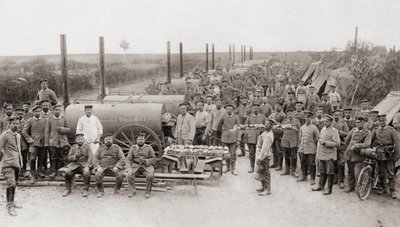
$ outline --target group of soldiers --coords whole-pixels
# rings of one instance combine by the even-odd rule
[[[226,160],[226,171],[236,175],[236,149],[240,149],[239,157],[245,156],[247,150],[249,155],[249,173],[257,172],[257,179],[262,182],[262,187],[257,190],[261,196],[271,194],[269,167],[282,172],[281,175],[291,175],[297,178],[299,182],[306,181],[309,174],[311,186],[315,184],[316,176],[320,176],[318,186],[312,191],[323,191],[324,196],[332,193],[333,184],[338,184],[341,189],[345,189],[345,164],[348,168],[348,180],[346,192],[351,192],[355,190],[355,183],[366,158],[363,154],[369,151],[378,152],[385,154],[378,160],[379,168],[379,177],[382,187],[382,191],[395,198],[394,190],[395,178],[394,173],[395,163],[400,157],[400,150],[399,137],[395,129],[386,123],[386,116],[369,109],[369,100],[361,100],[360,108],[354,111],[350,108],[343,108],[342,100],[334,85],[329,85],[329,92],[323,94],[319,97],[316,87],[300,82],[297,87],[293,85],[293,81],[289,78],[286,85],[282,84],[283,92],[268,95],[267,90],[271,90],[251,81],[258,76],[251,74],[244,74],[243,81],[240,74],[230,78],[222,77],[222,86],[221,91],[218,95],[208,93],[207,89],[197,89],[213,83],[202,77],[194,90],[188,82],[186,102],[180,105],[181,114],[177,118],[177,122],[175,134],[175,142],[179,144],[208,145],[223,145],[228,147],[230,155]],[[297,173],[298,157],[300,161],[301,177]],[[271,159],[272,165],[268,164]]]
[[[116,181],[114,192],[116,194],[120,191],[123,180],[126,174],[129,188],[128,197],[136,195],[135,178],[142,174],[147,180],[145,197],[149,199],[154,177],[154,170],[153,166],[156,160],[154,151],[150,145],[145,144],[146,135],[142,133],[137,135],[136,144],[131,147],[126,158],[120,146],[114,144],[112,134],[103,134],[102,124],[96,116],[92,114],[93,105],[86,105],[83,110],[85,114],[79,119],[76,128],[76,132],[72,132],[67,120],[62,114],[62,106],[57,104],[58,100],[54,92],[49,88],[47,79],[39,81],[42,88],[39,92],[34,106],[27,102],[20,107],[15,107],[11,104],[4,104],[4,114],[0,120],[0,153],[1,167],[7,183],[6,195],[7,199],[7,208],[10,215],[16,216],[15,208],[19,208],[14,201],[16,185],[19,177],[28,177],[33,185],[37,180],[47,176],[53,178],[63,173],[65,180],[65,190],[62,195],[64,197],[70,194],[72,184],[75,174],[81,174],[84,179],[83,197],[88,197],[91,173],[94,173],[98,191],[97,198],[103,197],[104,193],[103,176],[116,176]],[[75,142],[70,145],[67,134],[75,135]]]

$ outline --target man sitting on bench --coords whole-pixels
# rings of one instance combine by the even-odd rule
[[[147,180],[145,197],[150,199],[150,194],[154,177],[154,169],[153,165],[155,164],[156,159],[155,154],[153,149],[149,144],[145,144],[145,140],[146,134],[141,133],[136,137],[137,144],[132,146],[130,150],[126,159],[126,165],[128,173],[127,176],[129,187],[129,192],[128,197],[133,197],[136,193],[135,183],[134,181],[137,176],[141,175],[145,176]]]

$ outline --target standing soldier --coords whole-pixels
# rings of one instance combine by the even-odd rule
[[[191,145],[193,142],[195,134],[195,121],[193,116],[188,113],[187,112],[187,103],[183,103],[179,105],[179,106],[181,114],[178,115],[174,134],[174,138],[176,139],[178,144],[189,145]]]
[[[362,113],[367,112],[369,112],[369,101],[368,99],[364,99],[360,101],[360,109],[358,109],[355,113],[355,118],[360,117],[362,117]]]
[[[13,216],[17,216],[15,208],[19,208],[14,203],[15,192],[20,169],[22,165],[22,160],[20,146],[20,136],[17,132],[19,120],[13,116],[8,119],[11,128],[3,132],[0,136],[0,159],[3,173],[5,177],[7,184],[6,192],[7,202],[6,206],[8,210],[9,215]]]
[[[95,153],[97,150],[99,146],[100,139],[103,133],[103,127],[101,123],[97,117],[92,114],[93,109],[93,105],[85,105],[84,107],[85,115],[80,118],[79,118],[76,129],[76,134],[84,134],[85,140],[91,147],[92,152]]]
[[[234,104],[235,102],[234,98],[235,92],[239,91],[241,91],[231,86],[229,86],[228,81],[229,80],[223,79],[222,82],[223,86],[221,90],[221,97],[223,101],[224,104]]]
[[[249,151],[250,168],[248,172],[250,173],[254,172],[255,158],[257,139],[260,133],[260,131],[255,129],[251,129],[247,130],[247,142],[246,140],[249,150]],[[259,105],[255,104],[252,107],[252,111],[253,113],[249,115],[246,119],[245,124],[249,126],[252,125],[260,124],[264,125],[266,121],[266,119],[265,115],[264,115],[259,112]]]
[[[116,183],[114,191],[114,194],[118,194],[122,186],[124,175],[124,169],[125,159],[124,154],[121,148],[117,145],[113,143],[112,134],[108,133],[103,136],[104,140],[104,144],[99,147],[94,156],[93,161],[94,170],[95,170],[96,185],[99,191],[97,195],[98,198],[101,198],[104,194],[103,177],[106,175],[112,176],[116,176]]]
[[[230,104],[225,105],[226,113],[221,119],[218,126],[219,131],[222,131],[221,140],[229,149],[229,158],[225,160],[227,168],[225,172],[230,172],[234,175],[238,175],[235,171],[236,161],[236,153],[237,145],[240,145],[241,137],[241,133],[235,130],[234,131],[234,127],[239,125],[240,123],[239,117],[233,113],[234,106]]]
[[[317,147],[316,145],[318,141],[319,137],[319,130],[315,125],[311,123],[311,121],[313,114],[311,111],[305,111],[305,124],[301,127],[300,132],[300,137],[299,135],[300,141],[299,150],[298,150],[301,162],[302,178],[298,180],[298,182],[307,181],[307,176],[310,172],[311,180],[310,184],[315,185],[316,165],[315,156],[317,151]]]
[[[287,94],[287,101],[284,102],[283,107],[283,112],[286,113],[287,113],[289,109],[293,109],[294,110],[296,105],[295,94],[293,91],[289,91]]]
[[[194,94],[192,86],[192,84],[189,80],[188,82],[187,80],[184,92],[184,102],[187,103],[192,103]]]
[[[330,84],[330,90],[328,96],[334,110],[339,109],[341,104],[341,99],[340,95],[336,90],[336,86],[332,84],[331,86]]]
[[[161,93],[164,95],[173,95],[177,94],[177,91],[172,87],[170,82],[166,82],[164,83],[166,86],[163,92]]]
[[[316,91],[315,86],[312,85],[308,88],[310,88],[310,93],[307,97],[306,105],[306,109],[312,112],[313,113],[315,112],[316,108],[318,105],[320,101],[320,100],[319,96],[315,93]]]
[[[344,156],[347,162],[348,170],[348,187],[345,192],[348,193],[354,191],[356,185],[356,181],[363,166],[363,163],[366,157],[360,154],[362,149],[370,148],[371,142],[371,132],[364,128],[365,122],[364,118],[361,117],[356,120],[356,128],[353,128],[349,133],[346,138],[346,143],[348,146],[345,152]]]
[[[304,125],[305,121],[305,117],[302,109],[303,107],[303,103],[299,101],[297,101],[295,107],[294,118],[298,119],[301,125]]]
[[[215,103],[216,103],[216,107],[211,113],[211,128],[212,132],[211,132],[213,143],[211,143],[215,146],[221,146],[221,136],[222,132],[218,130],[218,126],[219,122],[221,119],[226,113],[226,112],[225,108],[222,108],[222,100],[218,98]]]
[[[68,142],[67,134],[70,132],[69,126],[64,116],[61,116],[61,105],[55,105],[53,108],[54,116],[51,116],[47,121],[45,131],[45,147],[49,147],[50,152],[51,172],[50,177],[55,177],[58,169],[64,166],[64,161],[65,159],[64,154],[64,150],[70,146]]]
[[[209,114],[209,113],[204,110],[204,103],[203,101],[199,101],[196,105],[197,106],[197,110],[194,117],[196,130],[195,133],[194,142],[193,140],[193,145],[205,145],[207,141],[207,135],[209,135],[210,127],[210,122],[211,118]]]
[[[92,168],[93,157],[93,153],[91,150],[90,145],[84,142],[84,134],[76,134],[75,137],[76,144],[72,146],[68,154],[67,160],[70,161],[66,167],[65,176],[65,190],[62,195],[64,197],[70,194],[71,190],[72,180],[75,174],[82,174],[84,179],[84,189],[82,195],[83,197],[87,197],[90,184],[90,168]]]
[[[369,115],[369,119],[367,123],[367,129],[372,132],[375,128],[379,127],[379,122],[377,118],[377,117],[379,113],[379,112],[375,110],[371,110],[373,111],[370,111]],[[393,124],[394,126],[394,123]]]
[[[278,123],[280,124],[282,123],[285,118],[286,120],[286,114],[283,112],[282,111],[281,104],[278,102],[276,102],[275,105],[275,112],[273,112],[270,117],[270,118],[274,120]]]
[[[156,81],[155,79],[151,79],[151,83],[148,85],[147,90],[146,88],[148,94],[151,95],[158,95],[159,93],[159,85]]]
[[[275,127],[272,128],[274,139],[272,147],[273,155],[273,165],[269,167],[271,168],[275,168],[276,171],[278,171],[282,170],[283,161],[284,157],[284,153],[282,148],[281,147],[281,141],[283,134],[283,129],[281,125],[280,124],[276,124]],[[271,118],[273,120],[276,122],[275,120]]]
[[[268,103],[268,98],[266,97],[262,97],[262,105],[260,105],[260,112],[266,116],[267,117],[268,117],[273,113],[273,109],[270,103]]]
[[[395,177],[394,173],[395,163],[399,160],[400,156],[400,140],[396,131],[393,127],[387,125],[386,120],[387,122],[386,115],[378,115],[379,125],[372,134],[372,141],[373,147],[376,147],[377,158],[378,162],[379,174],[380,181],[383,187],[383,191],[390,195],[394,199],[396,198],[395,193]],[[387,185],[387,180],[389,180],[389,188]]]
[[[341,118],[342,112],[339,110],[334,110],[333,117],[334,118],[333,123],[333,127],[338,130],[340,138],[340,145],[337,149],[337,159],[335,163],[335,174],[334,183],[338,182],[341,189],[345,188],[344,187],[345,169],[345,164],[344,153],[346,149],[346,145],[345,140],[348,134],[349,130],[347,124]]]
[[[321,108],[317,108],[315,113],[316,117],[313,119],[312,120],[312,124],[316,125],[320,132],[324,126],[325,126],[323,116],[323,109]]]
[[[333,107],[329,100],[329,97],[327,93],[323,93],[321,99],[320,103],[318,105],[319,108],[322,108],[324,114],[331,115],[332,115],[333,109]]]
[[[237,114],[240,120],[240,124],[244,124],[247,117],[251,112],[251,108],[248,104],[248,99],[245,95],[240,98],[241,104],[235,111],[235,114]],[[245,156],[245,142],[247,139],[247,134],[245,133],[241,133],[241,141],[240,146],[241,154],[238,155],[238,157],[242,157]]]
[[[51,105],[50,101],[46,100],[42,100],[41,99],[40,104],[42,111],[41,116],[44,118],[48,119],[54,115],[54,113],[50,110],[51,106]]]
[[[271,194],[271,178],[269,168],[269,161],[272,155],[272,147],[274,139],[272,128],[275,121],[271,119],[267,119],[265,123],[266,131],[261,134],[257,144],[256,155],[256,179],[261,181],[262,187],[256,191],[258,191],[260,196],[269,195]]]
[[[312,191],[320,191],[324,190],[325,185],[328,180],[328,186],[327,190],[323,192],[324,195],[328,195],[332,193],[333,184],[334,178],[334,163],[337,158],[337,149],[340,145],[340,137],[338,132],[332,125],[333,117],[328,115],[324,117],[325,127],[321,130],[317,146],[317,150],[316,159],[319,160],[320,175],[320,179],[319,184],[317,188],[313,188]]]
[[[356,126],[355,119],[351,117],[352,112],[352,108],[345,108],[344,111],[344,117],[343,119],[346,123],[349,129],[350,130],[351,130]]]
[[[36,103],[40,103],[43,100],[49,100],[52,105],[56,105],[58,102],[55,92],[49,88],[48,87],[48,80],[46,79],[42,79],[40,82],[40,83],[42,90],[40,90],[37,94],[36,100],[39,101]]]
[[[45,153],[44,146],[44,140],[45,128],[47,120],[41,117],[41,113],[42,111],[40,106],[36,106],[32,108],[34,116],[27,121],[22,131],[22,134],[29,145],[29,154],[31,178],[31,184],[35,183],[37,176],[44,177],[44,174],[42,173],[45,163],[43,162]],[[36,159],[37,161],[37,169],[36,166]]]
[[[22,136],[20,136],[21,153],[22,157],[22,164],[21,168],[20,175],[21,176],[25,177],[26,175],[27,166],[28,152],[29,147],[24,137]],[[16,117],[20,121],[18,126],[17,133],[21,135],[22,133],[22,131],[27,120],[27,119],[22,118],[24,117],[24,110],[21,108],[17,108],[19,107],[15,108],[14,113]]]
[[[30,104],[31,106],[30,102],[25,102],[23,103],[22,104],[22,108],[24,112],[23,118],[26,120],[27,120],[32,117],[33,117],[33,113],[31,112],[30,111]]]
[[[14,108],[12,104],[10,103],[5,103],[4,108],[4,114],[1,118],[0,116],[0,134],[5,131],[9,129],[10,122],[9,119],[13,114]]]
[[[301,127],[300,122],[294,118],[294,109],[287,109],[287,118],[283,121],[282,126],[284,130],[282,138],[281,145],[284,151],[286,171],[280,175],[287,175],[291,174],[295,177],[297,177],[296,171],[297,163],[297,152],[299,144],[299,131]]]
[[[137,145],[133,145],[130,150],[126,159],[126,165],[128,173],[127,178],[129,185],[129,192],[128,197],[132,197],[136,194],[135,179],[137,176],[142,175],[146,178],[146,188],[145,197],[150,198],[151,189],[154,178],[154,169],[153,165],[154,165],[156,161],[156,157],[153,148],[149,145],[145,143],[146,134],[140,133],[137,137]]]

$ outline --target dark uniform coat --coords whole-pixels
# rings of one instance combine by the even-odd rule
[[[67,135],[71,130],[70,129],[66,120],[64,116],[60,116],[59,119],[52,115],[47,121],[45,131],[45,146],[60,148],[67,146],[69,146]]]
[[[102,167],[104,171],[105,170],[109,168],[111,169],[115,167],[116,167],[120,170],[124,168],[125,163],[125,159],[124,154],[122,150],[118,145],[114,144],[113,144],[109,147],[108,147],[104,144],[98,147],[98,149],[94,156],[93,160],[93,164],[95,171],[98,167]]]
[[[365,160],[365,156],[362,156],[360,153],[361,149],[369,148],[371,144],[371,139],[372,139],[370,130],[364,129],[360,130],[357,128],[353,128],[349,133],[346,138],[345,140],[348,145],[346,150],[344,154],[344,158],[348,161],[353,162],[361,162]],[[351,150],[350,149],[353,145],[355,149]]]
[[[153,165],[154,165],[156,161],[156,157],[153,149],[150,145],[146,144],[144,144],[141,148],[137,145],[133,145],[130,150],[126,158],[126,166],[128,170],[132,167],[132,172],[136,172],[140,167],[144,168],[147,172],[152,173],[154,173],[154,169]],[[147,163],[140,163],[141,160],[146,160]]]
[[[81,146],[77,145],[79,144],[74,144],[71,148],[68,155],[68,161],[70,162],[67,166],[67,168],[71,171],[72,171],[80,167],[91,167],[93,162],[93,152],[92,152],[89,144],[84,144]]]
[[[33,139],[35,141],[29,146],[43,147],[44,145],[44,140],[45,128],[47,120],[47,119],[41,117],[37,118],[33,117],[26,122],[24,127],[22,131],[22,134],[27,142],[29,139]]]

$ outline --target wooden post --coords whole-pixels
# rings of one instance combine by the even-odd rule
[[[215,58],[214,53],[214,44],[212,44],[212,68],[214,71],[215,67],[215,59],[214,56]]]
[[[179,45],[180,53],[180,76],[182,79],[184,75],[183,72],[183,48],[182,43],[181,41]]]
[[[167,82],[171,82],[171,60],[170,45],[170,41],[168,41],[167,44]]]
[[[233,50],[232,48],[233,55],[233,59],[232,60],[234,65],[235,63],[235,54],[236,56],[235,51],[235,44],[233,44]]]
[[[231,56],[232,58],[232,53],[231,44],[229,44],[229,61],[228,59],[230,66],[231,64],[232,59]]]
[[[61,69],[63,81],[63,101],[64,111],[69,104],[70,106],[69,93],[68,75],[67,60],[67,54],[66,39],[66,35],[61,33],[60,38],[61,58]]]
[[[208,66],[208,42],[206,45],[206,71],[208,72],[209,67]]]
[[[243,45],[241,45],[241,63],[243,63]]]
[[[244,57],[244,61],[246,61],[246,45],[244,45],[244,56],[243,54]]]
[[[99,37],[99,60],[100,74],[101,86],[100,97],[101,101],[103,100],[106,95],[106,91],[105,74],[105,65],[104,46],[104,37],[100,36],[102,37]]]
[[[354,50],[353,54],[356,54],[357,52],[357,46],[358,32],[358,28],[356,25],[355,29],[355,33],[354,46]]]

